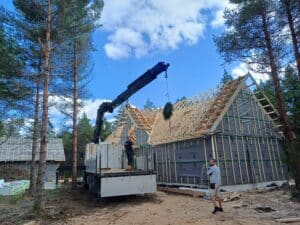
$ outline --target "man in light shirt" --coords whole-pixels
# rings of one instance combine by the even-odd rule
[[[223,212],[222,204],[222,200],[223,200],[220,194],[220,187],[221,183],[220,168],[216,165],[216,161],[215,159],[211,159],[209,162],[210,166],[208,169],[207,174],[209,178],[210,188],[212,192],[211,191],[211,196],[214,207],[214,211],[211,213],[215,214],[217,212]],[[218,207],[217,203],[218,201],[219,205]]]

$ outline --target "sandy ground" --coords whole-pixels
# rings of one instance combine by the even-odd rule
[[[122,225],[126,224],[131,225],[148,225],[152,224],[169,225],[194,224],[204,225],[225,224],[277,224],[274,218],[279,218],[300,215],[300,205],[288,201],[289,197],[284,198],[283,192],[263,194],[256,195],[246,194],[240,200],[224,204],[224,208],[225,212],[214,215],[211,214],[212,206],[209,201],[198,198],[164,193],[159,192],[148,199],[138,199],[135,204],[135,201],[114,203],[111,205],[100,210],[94,209],[90,215],[84,216],[78,216],[57,224],[74,224],[79,225],[88,224],[95,225],[93,224],[109,225],[111,224]],[[270,213],[259,213],[254,208],[258,206],[268,206],[277,211]],[[275,195],[286,201],[281,203],[272,198]],[[289,210],[286,210],[287,206]]]
[[[203,225],[228,224],[258,225],[267,224],[279,224],[274,219],[300,216],[300,204],[290,200],[290,195],[285,191],[278,190],[269,192],[253,192],[243,193],[240,199],[230,202],[224,203],[224,213],[211,214],[212,209],[212,205],[210,201],[194,197],[157,192],[156,194],[145,196],[138,196],[108,199],[102,201],[98,203],[93,197],[82,193],[76,193],[64,190],[64,194],[60,193],[48,196],[47,206],[45,213],[42,217],[32,218],[28,215],[17,220],[7,217],[6,221],[2,220],[2,224],[24,224],[31,225],[44,224],[97,225],[161,225],[172,225],[195,224]],[[270,207],[276,211],[270,212],[258,212],[255,207]],[[23,203],[28,209],[28,201],[26,206],[26,201],[22,200],[18,204],[21,208]],[[0,198],[0,211],[2,203]],[[14,218],[19,215],[15,214]]]

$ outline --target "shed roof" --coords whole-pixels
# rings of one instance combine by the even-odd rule
[[[27,161],[31,161],[32,155],[32,139],[20,137],[11,137],[7,139],[3,137],[0,137],[0,162],[8,162]],[[47,156],[46,161],[55,161],[60,162],[65,161],[65,157],[63,145],[62,140],[58,138],[52,138],[48,139],[47,150]],[[39,154],[40,144],[38,141],[38,145],[36,157],[37,161],[39,158]]]

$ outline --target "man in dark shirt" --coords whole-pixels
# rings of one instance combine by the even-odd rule
[[[133,160],[134,152],[132,146],[133,144],[131,140],[130,141],[130,137],[128,137],[127,140],[124,145],[125,148],[128,161],[128,166],[127,170],[130,171],[133,169]]]

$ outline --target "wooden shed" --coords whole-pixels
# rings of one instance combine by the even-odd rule
[[[0,166],[8,168],[18,168],[18,170],[23,171],[23,175],[30,174],[30,170],[32,158],[32,139],[25,138],[21,137],[14,137],[6,138],[2,137],[4,138],[0,138]],[[55,180],[56,176],[56,170],[61,162],[65,161],[65,155],[62,140],[58,138],[52,138],[48,140],[47,148],[46,169],[46,177],[45,175],[46,180]],[[37,162],[39,159],[39,145],[38,145],[36,157]],[[1,173],[0,176],[1,179]]]

